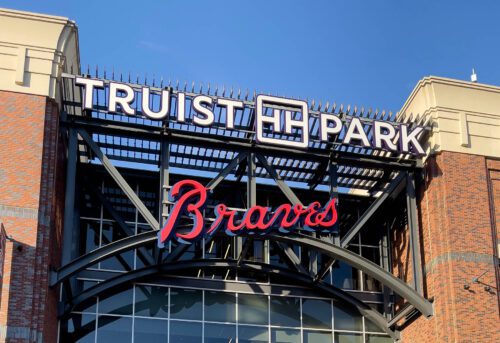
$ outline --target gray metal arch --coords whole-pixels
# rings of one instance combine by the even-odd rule
[[[301,234],[289,235],[272,235],[267,238],[290,244],[297,244],[320,252],[332,258],[341,260],[362,271],[376,279],[386,286],[393,290],[405,299],[425,316],[429,317],[433,315],[433,305],[412,288],[402,281],[372,262],[348,250],[327,242]],[[125,238],[106,245],[76,259],[58,270],[52,277],[51,285],[54,286],[66,280],[73,275],[89,266],[114,255],[152,243],[157,239],[157,231],[151,231],[141,234]]]
[[[319,290],[327,294],[332,298],[336,299],[353,306],[364,316],[371,321],[395,340],[400,340],[400,332],[390,329],[387,320],[378,312],[351,295],[334,286],[328,284],[322,281],[312,284],[310,276],[283,268],[263,263],[244,261],[239,262],[234,260],[205,259],[201,260],[180,261],[175,263],[168,263],[160,265],[150,266],[113,277],[90,288],[82,292],[73,298],[71,303],[66,305],[59,317],[68,317],[73,308],[83,303],[89,299],[100,295],[117,287],[139,281],[155,275],[159,273],[168,274],[186,270],[205,268],[230,269],[241,269],[268,274],[270,273],[290,279],[299,284]]]

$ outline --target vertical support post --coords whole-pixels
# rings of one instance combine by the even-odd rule
[[[160,150],[161,150],[160,163],[160,202],[159,217],[160,229],[164,225],[166,221],[169,214],[168,199],[168,192],[170,175],[169,172],[169,164],[170,156],[169,143],[162,136]],[[154,248],[158,250],[157,255],[157,262],[160,263],[161,261],[163,249]],[[171,247],[171,243],[169,242],[168,248],[170,253]]]
[[[389,241],[390,225],[388,221],[384,223],[384,227],[385,231],[380,241],[380,246],[382,265],[383,269],[389,272],[391,269],[390,264],[390,260],[389,251],[390,253]],[[383,290],[384,312],[390,320],[391,310],[391,290],[384,285]]]
[[[413,273],[413,277],[414,287],[417,292],[422,295],[423,293],[423,283],[421,259],[420,249],[419,232],[418,218],[415,185],[415,178],[413,172],[407,173],[406,186],[407,210],[408,222],[410,234],[410,248],[412,253]]]
[[[336,207],[338,208],[339,204],[338,195],[338,180],[337,167],[338,167],[337,163],[331,160],[330,159],[328,170],[329,168],[329,177],[330,187],[329,191],[330,199],[335,197],[336,201]],[[340,232],[336,231],[338,232],[333,233],[333,243],[338,246],[340,246]],[[338,229],[338,224],[336,224],[336,225]]]
[[[256,168],[255,161],[255,154],[252,152],[247,155],[247,208],[249,208],[256,205],[256,190],[255,169]],[[243,247],[243,237],[237,237],[235,245],[236,255],[238,257],[241,255]],[[247,238],[248,241],[251,238]]]
[[[75,189],[77,157],[78,152],[77,149],[77,143],[78,143],[76,130],[69,127],[68,132],[67,167],[66,174],[65,204],[63,238],[62,261],[62,265],[69,263],[75,256],[76,248],[73,235],[75,232],[73,225],[75,221],[74,219],[75,199]]]

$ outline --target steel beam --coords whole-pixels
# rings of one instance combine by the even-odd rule
[[[57,271],[51,274],[50,286],[53,287],[59,283],[65,281],[70,277],[80,271],[94,264],[110,257],[118,255],[122,253],[154,242],[157,238],[157,233],[154,231],[150,231],[124,238],[110,243],[94,250],[73,260],[62,267]]]
[[[113,206],[109,201],[95,186],[92,182],[87,182],[86,185],[99,200],[103,206],[109,213],[118,225],[118,228],[122,231],[125,236],[134,236],[135,232],[127,225],[119,213],[115,210]],[[154,264],[155,262],[151,255],[144,251],[138,249],[137,252],[139,258],[146,264]]]
[[[371,276],[390,288],[404,298],[424,315],[427,317],[433,316],[433,307],[431,303],[424,298],[417,292],[403,281],[386,271],[376,264],[364,258],[359,255],[348,250],[309,236],[297,234],[295,236],[273,235],[272,239],[290,244],[298,244],[315,250],[334,259],[343,260],[355,268]]]
[[[412,255],[413,271],[413,280],[415,288],[419,294],[423,294],[423,283],[420,247],[418,213],[416,199],[415,182],[414,173],[407,173],[406,191],[407,213],[409,230],[410,232],[410,243]]]
[[[273,167],[271,167],[265,157],[260,154],[256,154],[257,159],[260,163],[274,180],[280,189],[285,195],[293,205],[299,204],[303,205],[302,203],[291,189],[278,174]]]
[[[387,199],[391,198],[395,198],[401,189],[404,184],[403,182],[405,178],[404,172],[399,172],[397,176],[392,180],[388,187],[381,196],[376,199],[356,222],[346,234],[342,237],[341,241],[341,245],[343,248],[347,247],[352,240],[360,231],[365,225],[368,221],[381,206]]]
[[[97,144],[84,129],[78,129],[78,132],[101,162],[104,167],[120,188],[131,201],[151,227],[152,229],[157,231],[160,229],[158,221],[154,217],[149,210],[132,189],[107,157],[101,150]]]
[[[361,230],[367,222],[381,206],[389,198],[395,198],[401,189],[404,184],[405,174],[404,172],[399,172],[397,176],[392,180],[387,189],[380,197],[375,200],[363,214],[348,231],[340,241],[340,245],[342,248],[346,248],[352,240]],[[328,272],[331,266],[335,263],[335,258],[326,263],[322,270],[316,275],[315,280],[321,280]]]
[[[74,223],[75,193],[76,169],[78,154],[77,146],[78,140],[77,133],[75,129],[69,127],[68,132],[67,167],[66,172],[65,206],[64,211],[63,247],[62,252],[62,263],[65,264],[69,263],[74,257],[76,250],[76,243],[73,238],[74,228]]]
[[[296,244],[305,247],[309,249],[313,249],[334,259],[341,260],[362,271],[376,279],[393,290],[405,299],[427,317],[432,316],[433,312],[432,304],[425,299],[412,288],[402,281],[372,262],[348,250],[329,243],[306,235],[296,234],[295,236],[275,235],[270,236],[269,239],[289,245]],[[72,275],[88,266],[106,258],[156,241],[157,237],[156,232],[149,231],[138,235],[113,242],[103,247],[97,249],[72,261],[58,271],[55,278],[51,280],[51,287],[63,281]]]
[[[223,137],[205,134],[197,132],[190,132],[187,136],[185,131],[169,128],[167,129],[138,124],[126,123],[94,118],[90,120],[75,116],[69,116],[67,120],[62,122],[63,125],[76,127],[98,133],[139,138],[159,141],[161,135],[167,134],[171,143],[186,144],[190,146],[198,146],[202,147],[233,151],[252,151],[269,156],[273,156],[298,158],[310,161],[321,161],[330,159],[330,151],[317,148],[309,148],[305,150],[292,148],[267,145],[256,145],[246,139],[234,137]],[[391,157],[369,156],[342,151],[332,151],[334,159],[343,163],[358,167],[364,167],[374,169],[391,169],[410,170],[421,167],[421,163],[417,160],[403,160]]]

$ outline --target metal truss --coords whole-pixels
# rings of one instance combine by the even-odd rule
[[[246,136],[220,134],[218,129],[199,132],[174,125],[155,125],[145,120],[132,120],[119,115],[99,112],[79,115],[75,108],[80,105],[74,91],[73,78],[67,75],[63,78],[65,113],[61,122],[67,133],[68,159],[66,185],[66,206],[63,241],[63,266],[51,274],[51,286],[64,285],[65,295],[61,300],[60,316],[66,316],[76,306],[90,297],[108,292],[117,287],[157,275],[173,275],[186,269],[217,268],[237,270],[248,270],[265,274],[275,274],[322,292],[355,306],[359,311],[395,339],[399,339],[397,324],[417,311],[427,317],[433,315],[433,306],[423,295],[414,176],[422,161],[377,151],[368,151],[361,149],[349,149],[333,144],[325,145],[315,144],[307,150],[253,144],[250,127],[254,115],[249,112],[245,118],[249,122],[238,124],[249,129]],[[327,235],[307,235],[299,233],[287,236],[272,235],[260,238],[265,245],[272,245],[290,268],[286,269],[265,263],[255,263],[245,259],[251,242],[259,237],[235,237],[235,259],[180,261],[190,246],[181,244],[164,251],[156,248],[157,232],[169,215],[168,191],[172,167],[215,173],[205,186],[212,191],[231,175],[239,182],[246,176],[246,208],[257,204],[257,178],[272,180],[291,204],[302,204],[289,182],[302,183],[312,190],[320,185],[327,186],[330,197],[337,197],[340,187],[366,191],[375,199],[342,238],[337,232]],[[109,243],[81,256],[76,254],[75,237],[78,233],[75,214],[78,166],[90,162],[100,164],[150,226],[151,231],[134,234],[104,194],[93,184],[91,175],[84,175],[88,187],[96,198],[110,214],[124,238]],[[387,262],[381,267],[346,249],[351,241],[388,202],[398,196],[405,189],[413,268],[413,287],[392,275]],[[377,280],[406,300],[409,305],[393,317],[386,318],[354,296],[322,281],[336,260],[343,261]],[[113,161],[155,165],[159,168],[159,182],[160,212],[157,219],[151,212],[114,165]],[[72,290],[75,278],[86,272],[89,267],[106,259],[135,249],[145,267],[108,278],[94,287],[74,295]],[[307,267],[295,252],[292,246],[300,246],[309,254]],[[318,262],[320,256],[328,258],[322,264]],[[204,245],[209,244],[212,238],[205,238]],[[147,246],[154,246],[153,252],[146,250]],[[365,117],[365,122],[374,119]]]

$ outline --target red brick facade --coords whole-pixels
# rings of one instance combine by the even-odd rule
[[[420,233],[424,271],[424,288],[426,297],[434,299],[435,316],[430,319],[419,318],[402,331],[403,342],[500,342],[500,325],[498,291],[498,267],[495,257],[497,240],[494,219],[498,224],[500,211],[500,198],[499,161],[488,161],[485,157],[451,152],[443,152],[428,160],[425,168],[426,176],[419,195]],[[473,277],[480,277],[480,283],[472,283]],[[491,287],[490,291],[484,290],[487,285]]]
[[[7,233],[13,239],[6,244],[4,275],[1,295],[0,320],[0,341],[13,342],[57,342],[57,329],[56,310],[58,294],[54,291],[48,289],[49,268],[57,265],[60,254],[61,228],[64,199],[64,176],[63,161],[58,146],[58,112],[57,105],[46,97],[0,91],[0,216]]]

